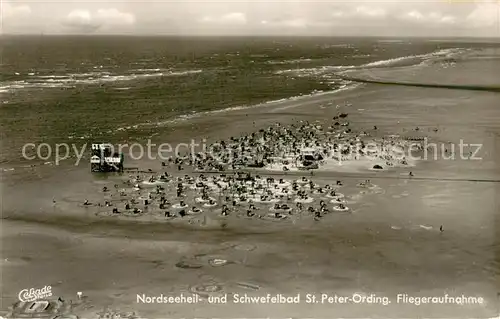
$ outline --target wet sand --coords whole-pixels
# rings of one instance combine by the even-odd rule
[[[498,254],[498,183],[471,182],[466,179],[500,179],[498,114],[490,110],[499,98],[492,93],[410,88],[391,88],[372,85],[362,89],[252,109],[218,113],[179,124],[167,130],[158,128],[157,141],[183,142],[193,138],[219,139],[259,130],[277,121],[284,123],[332,116],[340,111],[349,113],[351,124],[359,130],[369,130],[376,124],[381,134],[413,134],[414,127],[430,128],[439,125],[439,133],[424,132],[436,140],[445,141],[464,139],[484,144],[483,161],[424,161],[411,169],[417,177],[426,177],[432,180],[411,180],[407,178],[408,169],[395,169],[390,171],[343,174],[342,179],[333,174],[316,174],[312,179],[321,184],[343,179],[347,193],[359,192],[355,185],[368,177],[383,189],[384,193],[366,194],[354,207],[354,213],[332,215],[318,223],[313,221],[292,225],[231,220],[226,228],[212,227],[202,230],[188,226],[96,219],[76,209],[72,211],[66,208],[100,189],[104,183],[113,184],[113,178],[96,180],[85,166],[78,168],[66,167],[56,171],[50,167],[42,167],[37,178],[5,178],[4,185],[18,185],[4,190],[2,232],[2,311],[13,303],[21,289],[52,284],[54,295],[72,299],[79,290],[89,297],[88,304],[74,312],[86,318],[107,307],[124,311],[137,311],[141,316],[150,318],[207,317],[421,317],[492,317],[498,314],[499,259]],[[287,295],[302,294],[303,301],[297,305],[234,304],[212,305],[207,303],[174,305],[137,303],[136,294],[167,295],[191,294],[194,286],[204,284],[219,285],[222,293],[246,293],[262,296],[279,293]],[[306,304],[304,295],[326,293],[351,296],[355,292],[389,297],[393,303],[386,306],[363,304]],[[418,296],[466,295],[483,297],[487,302],[482,305],[406,305],[395,302],[398,292]],[[160,161],[129,162],[128,165],[160,170]],[[234,262],[217,268],[207,262],[213,257]],[[176,267],[179,261],[187,261],[203,267],[190,269]],[[337,109],[326,107],[329,101],[342,106],[347,101],[353,104]],[[471,100],[482,111],[472,112],[470,104]],[[438,180],[441,178],[458,179],[462,181]],[[52,205],[52,197],[61,204]]]

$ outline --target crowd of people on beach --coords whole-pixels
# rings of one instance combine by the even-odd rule
[[[241,169],[259,169],[277,171],[313,170],[327,167],[329,163],[343,163],[360,160],[378,162],[370,168],[379,169],[386,167],[409,165],[403,151],[408,148],[410,142],[391,136],[387,137],[375,138],[365,131],[357,133],[352,131],[347,120],[348,114],[342,113],[332,118],[328,123],[302,121],[286,126],[279,123],[252,133],[238,137],[232,137],[227,141],[222,140],[208,145],[208,151],[192,154],[185,159],[178,158],[167,162],[162,162],[163,166],[174,166],[179,172],[189,166],[200,172],[236,170]],[[373,131],[378,129],[375,125]]]
[[[147,179],[139,175],[131,177],[123,183],[129,188],[121,188],[117,183],[114,190],[103,187],[102,192],[107,195],[110,199],[101,204],[94,205],[85,199],[84,206],[97,206],[103,209],[97,214],[137,216],[150,212],[167,219],[191,217],[202,213],[206,210],[222,217],[233,215],[243,218],[270,219],[285,219],[294,214],[309,215],[318,220],[330,212],[350,212],[345,195],[338,191],[343,184],[340,180],[332,185],[320,185],[303,176],[296,179],[291,179],[264,177],[247,173],[221,174],[199,174],[196,178],[188,174],[175,177],[165,172],[158,176],[153,176]],[[368,187],[371,185],[360,183],[359,187]]]
[[[392,137],[384,137],[376,139],[366,132],[355,133],[349,127],[348,114],[342,113],[330,119],[328,123],[300,121],[287,126],[277,123],[267,128],[239,137],[232,137],[227,141],[219,141],[210,145],[211,152],[194,154],[187,160],[178,158],[167,162],[162,162],[162,173],[150,171],[144,175],[129,176],[124,185],[115,184],[115,191],[105,187],[101,190],[109,200],[97,205],[109,208],[98,214],[140,216],[147,212],[155,211],[164,218],[169,219],[178,217],[183,218],[202,214],[205,210],[212,211],[217,210],[220,216],[237,215],[244,218],[259,218],[286,219],[293,214],[309,214],[317,221],[330,212],[350,212],[351,208],[347,206],[346,196],[338,191],[342,184],[340,180],[331,185],[319,185],[304,176],[294,179],[287,178],[287,172],[292,170],[313,172],[333,161],[354,161],[371,156],[391,167],[395,163],[407,165],[406,158],[397,158],[390,147],[405,146],[405,140]],[[277,169],[281,178],[265,177],[260,176]],[[357,186],[366,188],[374,187],[368,179]],[[378,146],[376,150],[370,149],[368,143],[374,143]],[[94,206],[86,200],[83,206]],[[379,163],[372,168],[383,168]],[[375,125],[373,131],[378,129]]]

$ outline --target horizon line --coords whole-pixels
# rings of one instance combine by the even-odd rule
[[[430,35],[426,36],[420,35],[402,35],[398,36],[392,35],[329,35],[313,34],[309,35],[287,34],[242,34],[238,35],[230,34],[125,34],[121,33],[113,34],[112,33],[104,34],[67,33],[63,34],[51,33],[47,34],[41,33],[1,33],[0,37],[5,36],[36,36],[51,37],[66,36],[105,37],[109,36],[132,37],[259,37],[263,38],[270,37],[282,37],[305,38],[311,37],[334,38],[392,38],[396,39],[409,38],[436,39],[487,39],[500,40],[500,35],[494,36],[474,36],[470,35],[456,36],[440,36]]]

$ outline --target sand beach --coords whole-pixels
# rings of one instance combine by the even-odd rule
[[[184,143],[189,140],[236,143],[243,162],[237,165],[219,160],[220,167],[211,166],[208,160],[179,163],[157,160],[126,158],[127,166],[137,168],[120,174],[90,174],[87,161],[76,167],[68,161],[62,166],[42,165],[2,172],[2,312],[9,316],[22,288],[51,285],[55,298],[61,297],[61,313],[86,318],[101,318],[114,314],[129,318],[161,318],[200,317],[207,318],[274,317],[354,317],[391,318],[414,317],[456,318],[491,318],[498,314],[499,262],[498,256],[499,132],[498,93],[491,92],[365,84],[357,88],[194,116],[189,119],[153,128],[152,142]],[[429,149],[428,159],[414,160],[399,157],[391,146],[421,145],[413,153],[423,155],[423,138],[443,146],[447,155],[459,140],[482,145],[481,160],[445,159],[441,149]],[[461,296],[483,298],[483,304],[430,303],[417,305],[404,301],[403,296]],[[139,301],[140,296],[200,296],[200,301],[169,304]],[[268,296],[300,297],[301,302],[267,303],[237,302],[241,296]],[[317,168],[303,168],[297,159],[303,149],[322,156]],[[344,156],[338,147],[352,142],[378,145],[373,155],[364,148]],[[350,297],[350,303],[330,302],[321,295]],[[208,301],[225,295],[230,301],[222,304]],[[250,168],[248,164],[257,158],[266,165]],[[309,302],[313,295],[323,302]]]

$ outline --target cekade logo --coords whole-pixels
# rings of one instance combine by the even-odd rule
[[[32,288],[30,289],[24,289],[20,291],[18,295],[18,299],[22,302],[27,302],[36,301],[36,300],[52,296],[51,287],[52,286],[44,286],[43,288],[39,289]]]

